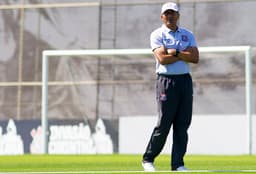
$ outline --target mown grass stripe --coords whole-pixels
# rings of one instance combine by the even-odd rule
[[[32,171],[28,172],[0,172],[0,174],[72,174],[70,173],[75,174],[109,174],[111,173],[116,174],[121,173],[119,174],[126,173],[147,173],[149,172],[139,171],[47,171],[43,172],[35,171],[36,172]],[[172,172],[173,173],[256,173],[256,170],[188,170],[190,171],[186,171]],[[171,172],[166,170],[164,171],[157,171],[154,173],[169,173]]]

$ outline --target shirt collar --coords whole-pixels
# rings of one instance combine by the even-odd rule
[[[172,30],[167,27],[166,28],[166,24],[165,26],[163,23],[162,28],[164,31],[169,33],[170,32],[175,32]],[[177,26],[178,27],[176,31],[176,32],[180,32],[180,28]]]

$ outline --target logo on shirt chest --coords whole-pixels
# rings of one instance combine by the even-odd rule
[[[188,42],[188,36],[186,35],[182,35],[181,37],[182,41],[187,42]]]
[[[164,41],[165,45],[174,45],[175,43],[175,41],[174,40],[169,38],[165,38]]]

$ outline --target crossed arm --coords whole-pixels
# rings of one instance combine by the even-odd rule
[[[193,63],[198,63],[199,59],[199,52],[197,47],[190,47],[182,51],[181,50],[177,56],[176,53],[176,49],[167,49],[162,46],[162,47],[157,48],[153,51],[155,56],[158,60],[160,64],[164,65],[171,64],[179,60],[182,60],[186,62]]]

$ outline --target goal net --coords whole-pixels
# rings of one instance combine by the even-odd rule
[[[42,110],[43,152],[46,153],[49,151],[50,130],[49,125],[50,120],[80,120],[97,130],[95,126],[98,119],[103,119],[105,126],[112,127],[111,131],[107,130],[111,135],[114,140],[113,146],[116,152],[118,149],[118,119],[123,116],[139,116],[156,115],[155,92],[155,60],[150,49],[109,49],[105,50],[47,50],[43,52],[42,69]],[[229,47],[200,47],[200,63],[197,65],[191,65],[194,82],[194,115],[221,114],[240,114],[245,115],[248,121],[247,140],[247,145],[250,152],[251,150],[251,141],[252,89],[251,55],[249,46],[233,46]]]

